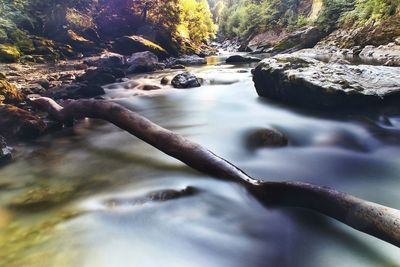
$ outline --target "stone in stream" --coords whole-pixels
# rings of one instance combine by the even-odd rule
[[[193,74],[189,72],[184,72],[182,73],[177,75],[172,79],[171,84],[172,84],[174,88],[187,88],[200,87],[201,85],[199,79]]]
[[[160,82],[162,85],[168,85],[171,81],[172,80],[168,77],[166,76],[162,78]]]
[[[325,63],[315,59],[297,54],[284,54],[263,60],[253,71],[253,79],[257,92],[260,96],[292,104],[317,108],[345,107],[350,108],[373,105],[397,101],[400,99],[400,68],[382,66],[362,65],[345,65],[333,63]]]
[[[125,77],[125,72],[121,69],[117,68],[113,68],[99,67],[100,68],[86,70],[84,74],[80,75],[76,80],[79,82],[83,82],[92,85],[99,85],[99,86],[107,84],[116,82],[117,78],[120,78]]]
[[[255,57],[245,56],[237,55],[233,55],[226,59],[226,63],[248,63],[259,62],[262,60],[260,59]]]
[[[151,192],[146,195],[141,197],[125,198],[117,198],[107,199],[104,203],[106,207],[112,208],[124,206],[130,206],[141,205],[145,204],[149,202],[163,202],[180,198],[192,196],[200,192],[197,188],[191,186],[187,186],[187,187],[181,190],[168,189]]]
[[[7,144],[5,138],[2,136],[0,136],[0,165],[10,161],[12,158],[12,154],[11,149],[12,151],[11,147],[7,146]]]
[[[288,145],[288,139],[286,135],[275,129],[266,128],[262,128],[260,129],[256,129],[249,132],[246,138],[246,143],[247,147],[251,149],[255,149],[265,147],[275,148],[280,147],[284,147]]]

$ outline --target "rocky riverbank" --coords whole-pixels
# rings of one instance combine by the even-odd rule
[[[11,149],[7,146],[6,139],[12,143],[17,140],[24,140],[34,138],[54,129],[62,126],[52,120],[44,113],[40,112],[29,104],[29,99],[33,97],[44,96],[57,100],[89,98],[102,98],[104,92],[103,85],[119,82],[128,82],[128,75],[139,73],[151,72],[168,68],[182,70],[182,73],[173,79],[167,81],[163,80],[158,84],[146,84],[134,81],[130,88],[145,93],[171,85],[177,88],[187,88],[200,86],[200,81],[193,74],[184,72],[186,66],[206,64],[205,59],[195,55],[176,58],[166,58],[149,51],[142,51],[126,56],[111,52],[104,52],[95,56],[83,57],[76,59],[63,60],[53,63],[35,63],[22,61],[18,63],[0,64],[0,130],[1,146],[0,161],[5,162],[11,159]]]

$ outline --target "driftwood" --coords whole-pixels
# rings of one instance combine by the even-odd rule
[[[215,177],[239,183],[243,186],[262,203],[268,207],[275,206],[301,207],[315,211],[336,219],[351,227],[400,247],[400,211],[374,203],[363,200],[350,195],[327,188],[300,182],[271,182],[254,179],[232,164],[203,147],[179,135],[157,125],[138,114],[129,110],[118,104],[109,101],[85,100],[66,101],[60,105],[50,98],[37,98],[30,101],[45,110],[56,119],[62,122],[68,122],[72,119],[88,117],[106,120],[137,137],[167,154],[181,161],[194,169]]]

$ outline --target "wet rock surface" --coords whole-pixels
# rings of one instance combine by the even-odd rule
[[[179,74],[174,77],[171,82],[174,88],[182,88],[180,89],[189,88],[200,87],[201,85],[199,79],[193,74],[189,72],[185,72],[180,74]]]
[[[21,93],[16,86],[12,84],[5,80],[1,80],[0,78],[0,104],[1,102],[8,103],[16,103],[20,102],[24,100],[24,95],[22,94]]]
[[[305,106],[321,108],[338,107],[346,107],[350,108],[400,100],[400,68],[381,66],[359,65],[345,65],[333,63],[327,63],[308,57],[298,54],[285,54],[263,60],[253,71],[253,79],[258,95],[287,103]]]
[[[8,146],[7,145],[5,138],[2,136],[0,136],[0,165],[5,164],[3,163],[9,162],[12,158],[12,148]]]

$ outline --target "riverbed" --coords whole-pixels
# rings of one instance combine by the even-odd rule
[[[16,145],[19,157],[15,162],[0,169],[0,266],[31,267],[110,267],[152,266],[222,267],[298,266],[302,267],[357,266],[400,266],[400,252],[398,248],[350,228],[332,219],[302,209],[288,208],[268,209],[262,206],[237,184],[218,180],[195,171],[108,123],[87,119],[78,123],[75,128],[66,128],[30,143]],[[130,88],[126,83],[107,86],[105,98],[115,101],[137,112],[158,124],[206,147],[239,167],[252,176],[266,180],[283,181],[303,181],[331,187],[400,210],[400,112],[391,108],[376,110],[351,111],[337,110],[319,112],[296,108],[257,97],[250,71],[254,64],[226,65],[223,57],[210,57],[208,65],[189,69],[204,80],[203,87],[184,90],[165,87],[161,90],[143,93]],[[281,148],[249,147],[248,140],[253,132],[264,128],[274,128],[288,136],[289,146]],[[188,186],[196,188],[196,194],[163,202],[138,203],[132,200],[158,190],[182,190]],[[158,84],[164,75],[172,76],[180,71],[161,71],[155,73],[132,76],[131,79]],[[32,198],[35,192],[51,195],[48,200],[33,209],[20,200]]]

